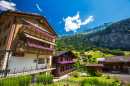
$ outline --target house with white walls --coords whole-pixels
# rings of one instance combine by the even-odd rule
[[[55,37],[59,36],[57,34],[51,26],[44,16],[36,14],[28,13],[19,11],[15,11],[7,10],[8,11],[3,11],[0,16],[0,74],[7,72],[7,76],[14,76],[24,74],[31,74],[34,78],[35,81],[38,74],[50,74],[52,70],[56,69],[54,68],[52,68],[52,56],[55,52],[54,47],[56,45],[55,42]]]

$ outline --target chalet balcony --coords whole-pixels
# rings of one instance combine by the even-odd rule
[[[60,61],[62,62],[57,62],[60,64],[73,64],[77,61]]]
[[[0,75],[1,77],[4,76],[5,72],[7,72],[7,76],[20,76],[24,74],[24,75],[33,74],[37,73],[44,72],[56,69],[57,68],[49,67],[49,68],[41,66],[42,67],[36,66],[38,67],[34,66],[30,66],[26,67],[20,67],[16,68],[8,69],[8,71],[5,70],[4,72],[4,70],[0,71]]]
[[[49,34],[34,27],[30,25],[25,25],[21,27],[19,31],[19,33],[24,34],[22,33],[28,34],[35,37],[45,40],[50,42],[55,43],[55,36],[53,36]]]
[[[38,54],[36,53],[41,54],[50,55],[54,54],[55,50],[52,48],[45,47],[38,45],[37,45],[33,43],[27,42],[28,43],[23,43],[17,44],[16,48],[16,52],[30,53],[33,53]]]

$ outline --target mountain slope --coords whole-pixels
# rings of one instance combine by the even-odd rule
[[[110,25],[104,29],[95,33],[93,33],[86,35],[79,34],[72,37],[58,40],[56,40],[57,47],[56,45],[56,50],[68,50],[66,49],[79,51],[82,50],[86,51],[93,50],[98,50],[111,53],[114,53],[114,51],[108,49],[116,49],[129,50],[130,48],[130,18],[128,19],[126,19]],[[120,50],[116,50],[118,51],[115,51],[115,53],[120,52]]]
[[[103,25],[97,26],[93,28],[87,28],[85,29],[81,32],[71,34],[67,34],[59,35],[58,36],[56,39],[56,40],[60,39],[64,39],[67,38],[72,37],[79,34],[83,35],[87,35],[88,34],[97,32],[104,29],[108,26],[112,24],[112,22],[108,22],[110,23],[104,23]]]
[[[126,19],[113,24],[109,26],[105,29],[94,34],[91,34],[89,38],[90,41],[96,44],[97,44],[97,46],[107,47],[116,49],[129,50],[130,50],[130,18],[128,19]]]

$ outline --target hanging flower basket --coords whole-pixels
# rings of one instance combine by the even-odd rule
[[[38,31],[36,32],[42,33],[52,38],[55,38],[55,36],[53,36],[47,33],[36,28],[30,25],[25,25],[25,27],[29,28],[33,28],[31,29]]]

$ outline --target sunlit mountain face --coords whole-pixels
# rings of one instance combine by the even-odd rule
[[[70,34],[80,32],[87,28],[90,28],[101,25],[107,22],[116,22],[121,20],[126,19],[130,17],[130,10],[129,12],[130,6],[130,1],[128,0],[122,0],[118,1],[114,0],[75,0],[77,1],[71,0],[32,0],[0,0],[0,13],[5,10],[12,9],[12,10],[21,11],[25,12],[38,14],[40,15],[44,15],[54,29],[58,34],[59,35],[66,34]]]

